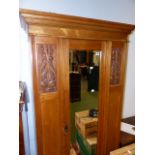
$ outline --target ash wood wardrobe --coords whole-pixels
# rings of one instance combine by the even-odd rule
[[[108,155],[110,151],[118,148],[120,141],[120,123],[122,107],[124,84],[127,53],[128,40],[128,36],[134,28],[134,25],[125,24],[92,19],[49,13],[41,12],[30,10],[20,10],[20,14],[24,19],[28,26],[28,33],[31,40],[32,47],[33,69],[33,87],[35,106],[36,134],[37,132],[37,145],[38,155],[69,155],[70,145],[70,119],[69,78],[69,49],[94,49],[101,50],[100,62],[99,93],[99,112],[98,135],[97,155]]]

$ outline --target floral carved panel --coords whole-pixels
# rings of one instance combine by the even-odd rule
[[[57,88],[56,75],[56,45],[50,44],[39,44],[37,45],[38,51],[38,67],[39,73],[38,71],[39,77],[39,88],[41,93],[54,92],[55,92]]]
[[[110,84],[113,85],[118,85],[120,81],[120,76],[121,72],[120,74],[121,70],[121,49],[119,48],[114,48],[112,49],[111,62],[111,69]]]

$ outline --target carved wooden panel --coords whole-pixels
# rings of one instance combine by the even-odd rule
[[[38,67],[39,73],[38,71],[39,77],[39,86],[40,92],[44,93],[51,92],[55,92],[56,90],[56,59],[56,45],[52,44],[39,44],[37,45],[38,51]]]
[[[115,85],[119,84],[120,80],[120,76],[121,72],[120,74],[121,70],[121,49],[119,48],[114,48],[112,49],[111,62],[111,70],[110,83],[111,85]]]

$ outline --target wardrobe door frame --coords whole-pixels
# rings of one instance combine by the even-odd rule
[[[107,151],[107,144],[105,140],[106,139],[108,138],[108,122],[107,124],[108,117],[108,113],[109,99],[110,78],[110,74],[111,58],[111,48],[112,43],[108,41],[104,41],[88,40],[83,40],[69,39],[69,47],[72,51],[73,49],[82,50],[95,50],[100,51],[100,58],[99,77],[99,95],[98,93],[99,100],[98,107],[99,111],[98,120],[98,125],[97,144],[97,155],[105,155]]]
[[[127,50],[128,35],[134,30],[134,25],[106,21],[80,17],[70,16],[52,13],[48,13],[30,10],[21,9],[20,14],[23,18],[26,24],[28,24],[28,34],[31,36],[47,36],[52,38],[56,38],[65,39],[72,42],[72,46],[75,46],[73,40],[88,40],[96,43],[93,45],[98,46],[98,42],[100,42],[101,48],[102,53],[100,58],[101,62],[100,73],[102,73],[100,76],[100,82],[99,84],[103,87],[100,87],[99,109],[100,109],[99,113],[98,136],[97,155],[108,155],[110,150],[117,148],[119,144],[112,144],[108,143],[108,135],[110,134],[109,129],[110,129],[109,120],[109,110],[110,104],[109,106],[110,96],[110,86],[111,54],[113,41],[123,42],[124,45],[123,54],[124,52],[122,61],[125,67],[121,67],[122,72],[121,79],[121,90],[120,88],[121,95],[121,99],[120,110],[118,116],[119,119],[121,115],[122,104],[123,98],[124,83],[125,75],[125,70]],[[120,129],[116,128],[118,129],[112,134],[118,134],[119,136]],[[79,47],[85,46],[85,43]],[[68,102],[70,100],[64,99]],[[35,60],[34,56],[33,58],[34,62]],[[119,139],[117,137],[117,142]],[[67,48],[64,49],[67,50]],[[68,117],[65,118],[68,119]],[[68,49],[69,51],[69,46]],[[65,150],[65,145],[64,148]]]

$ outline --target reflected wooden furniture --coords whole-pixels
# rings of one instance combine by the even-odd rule
[[[98,91],[99,85],[98,87],[99,83],[99,66],[93,66],[93,67],[91,70],[92,65],[91,67],[88,67],[87,80],[88,78],[88,91],[95,90],[93,91]]]
[[[70,73],[70,98],[71,102],[74,102],[82,100],[81,99],[81,75],[78,73]]]
[[[68,155],[70,152],[70,108],[69,64],[69,53],[70,49],[89,50],[101,50],[100,59],[99,82],[99,111],[97,155],[109,155],[109,151],[119,148],[120,140],[120,123],[122,108],[125,74],[127,52],[128,36],[134,28],[134,25],[125,24],[93,19],[49,13],[41,12],[30,10],[20,10],[20,14],[22,18],[28,26],[28,33],[31,41],[32,49],[33,75],[33,87],[35,107],[35,114],[36,126],[38,155]]]

